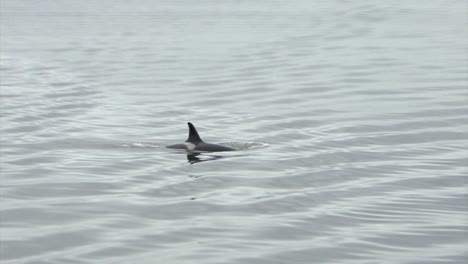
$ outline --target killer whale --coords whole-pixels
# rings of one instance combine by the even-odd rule
[[[188,122],[189,131],[189,135],[186,141],[182,143],[166,146],[167,148],[182,149],[186,149],[189,153],[206,152],[211,152],[230,151],[234,151],[235,149],[225,146],[214,144],[204,142],[199,135],[195,127],[192,123]]]

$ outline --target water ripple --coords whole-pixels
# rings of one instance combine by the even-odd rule
[[[465,17],[461,1],[448,5],[440,1],[425,3],[320,2],[312,4],[300,0],[286,3],[242,2],[204,3],[142,1],[140,5],[105,1],[87,4],[42,2],[40,6],[30,3],[5,2],[0,11],[1,134],[1,263],[374,263],[461,263],[466,259],[467,215],[468,107]],[[186,121],[195,123],[204,141],[234,146],[237,152],[191,155],[163,147],[187,138]]]

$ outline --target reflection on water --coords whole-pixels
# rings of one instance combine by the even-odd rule
[[[205,155],[195,154],[187,154],[186,156],[189,163],[192,164],[198,163],[200,162],[211,161],[220,159],[224,158],[223,156],[219,155],[211,155],[203,154]]]
[[[285,263],[465,263],[468,245],[467,214],[468,80],[466,8],[465,1],[305,1],[138,1],[55,1],[3,1],[0,10],[1,143],[0,258],[2,263]],[[163,148],[187,133],[184,122],[203,123],[203,140],[234,147],[237,152],[192,155]]]

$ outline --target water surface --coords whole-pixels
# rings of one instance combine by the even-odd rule
[[[1,162],[0,257],[3,263],[425,263],[464,263],[468,254],[467,150],[468,144],[468,57],[467,7],[465,1],[263,1],[96,1],[0,1]],[[200,161],[187,160],[186,154],[163,147],[186,140],[186,122],[194,122],[204,140],[236,147],[239,152],[199,155]]]

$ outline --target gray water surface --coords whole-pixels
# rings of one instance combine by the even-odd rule
[[[63,1],[1,0],[0,17],[1,150],[0,259],[3,264],[34,263],[343,263],[466,263],[468,252],[468,152],[468,10],[466,1],[234,1],[149,1]],[[187,139],[187,122],[194,122],[204,140],[237,148],[235,152],[200,155],[198,161],[188,160],[185,153],[163,147]]]

